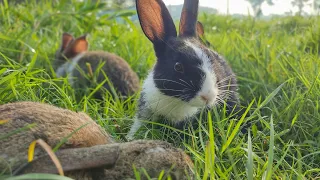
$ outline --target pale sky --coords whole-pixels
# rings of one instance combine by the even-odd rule
[[[297,9],[296,7],[292,7],[291,2],[293,0],[274,0],[274,5],[270,6],[265,3],[262,6],[262,10],[264,15],[275,14],[282,14],[291,10],[296,13]],[[236,13],[248,15],[248,9],[251,15],[254,14],[250,5],[247,1],[243,0],[229,0],[229,11],[231,14]],[[216,9],[222,14],[226,14],[227,12],[227,0],[199,0],[200,4],[200,6],[205,6],[212,7]],[[182,4],[184,0],[164,0],[165,4],[169,5],[169,4],[173,5]],[[304,11],[312,13],[311,7],[307,6],[305,6]]]

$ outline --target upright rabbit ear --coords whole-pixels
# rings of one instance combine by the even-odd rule
[[[170,15],[168,10],[162,0],[136,0],[136,7],[139,20],[143,31],[147,38],[153,43],[155,48],[156,54],[162,53],[167,41],[170,37],[177,37],[176,29],[173,21]]]
[[[64,172],[79,170],[89,169],[94,168],[100,168],[98,167],[109,169],[107,168],[112,168],[115,164],[119,156],[119,147],[116,143],[115,145],[100,145],[91,147],[83,148],[66,149],[60,150],[55,153],[61,164]],[[15,175],[23,174],[28,173],[59,173],[55,165],[52,161],[49,155],[44,155],[25,165],[24,165],[14,172]]]
[[[64,49],[63,53],[67,58],[71,58],[74,57],[80,53],[84,52],[88,50],[88,43],[86,39],[87,34],[85,34],[70,42],[69,44],[65,50]]]
[[[64,51],[65,49],[72,40],[74,40],[74,37],[70,34],[65,32],[64,34],[63,32],[62,38],[62,42],[60,50],[62,53],[63,49]]]
[[[196,26],[197,30],[197,34],[201,37],[204,36],[204,28],[201,22],[199,21],[198,20]]]
[[[210,42],[206,40],[204,32],[204,28],[201,22],[199,21],[197,21],[197,25],[196,26],[197,30],[197,34],[200,41],[205,45],[209,47],[211,46],[211,43]]]
[[[184,0],[184,5],[181,14],[179,30],[179,34],[180,36],[189,37],[196,37],[196,27],[198,12],[198,8],[199,0]]]

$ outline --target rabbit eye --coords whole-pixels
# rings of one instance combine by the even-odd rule
[[[183,65],[181,63],[177,62],[174,66],[175,71],[182,73],[184,72]]]

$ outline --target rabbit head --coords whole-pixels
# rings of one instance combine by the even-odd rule
[[[71,34],[67,33],[63,33],[62,38],[61,44],[60,48],[56,51],[55,56],[55,61],[53,65],[55,69],[63,64],[69,59],[71,59],[84,52],[88,51],[89,44],[86,38],[87,36],[87,34],[85,34],[75,39]]]

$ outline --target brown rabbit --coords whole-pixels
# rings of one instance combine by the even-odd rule
[[[158,177],[162,170],[166,170],[166,175],[170,175],[175,179],[187,179],[187,177],[193,178],[193,174],[191,170],[193,164],[189,157],[180,149],[175,148],[168,143],[161,141],[135,141],[127,143],[115,143],[106,132],[89,117],[83,113],[78,113],[63,109],[47,104],[32,102],[17,102],[3,105],[0,105],[0,114],[1,120],[6,120],[6,123],[0,125],[0,135],[1,139],[0,150],[0,169],[9,171],[8,165],[15,175],[35,172],[40,173],[57,173],[57,170],[48,155],[39,148],[36,148],[35,155],[35,159],[30,163],[26,164],[28,148],[31,142],[40,138],[48,143],[52,148],[61,141],[61,140],[80,127],[84,127],[71,136],[63,146],[55,153],[59,160],[62,166],[66,176],[76,179],[90,179],[94,180],[134,178],[134,171],[132,165],[134,164],[137,170],[141,172],[141,168],[145,168],[150,177]],[[29,129],[10,136],[10,133],[15,132],[18,128],[22,128],[35,122],[35,126]],[[143,179],[147,178],[142,176]]]
[[[134,174],[133,165],[135,166],[137,171],[140,172],[141,179],[147,179],[141,171],[143,167],[151,178],[158,178],[162,170],[165,170],[164,178],[169,175],[170,175],[172,179],[180,180],[189,179],[194,179],[192,171],[193,167],[193,164],[189,157],[180,149],[175,148],[167,142],[147,140],[139,140],[125,143],[117,143],[105,145],[101,145],[85,148],[64,149],[57,152],[56,154],[62,165],[66,176],[70,177],[77,180],[85,179],[88,180],[110,180],[131,179],[135,178]],[[20,170],[19,174],[30,173],[57,173],[57,170],[48,155],[45,155],[33,161],[22,169]]]
[[[83,88],[87,87],[91,84],[94,83],[95,86],[101,83],[105,83],[103,85],[113,96],[111,83],[118,94],[119,93],[121,97],[126,97],[134,94],[139,90],[140,84],[137,74],[133,71],[128,63],[120,57],[114,54],[102,51],[88,51],[88,43],[86,39],[86,35],[81,36],[75,39],[73,36],[67,33],[63,33],[62,38],[62,44],[60,48],[56,53],[56,58],[53,64],[55,70],[58,77],[65,76],[69,75],[69,81],[72,86],[76,88]],[[100,63],[104,63],[100,71],[99,69]],[[94,77],[97,79],[89,79]],[[108,84],[107,78],[110,82]],[[99,97],[101,99],[101,93]],[[87,65],[90,64],[90,67]]]
[[[69,110],[56,107],[48,104],[32,102],[18,102],[1,105],[0,106],[0,120],[7,120],[8,122],[0,125],[0,170],[5,169],[9,167],[15,169],[24,162],[27,162],[27,158],[28,148],[31,142],[40,138],[42,139],[52,147],[58,144],[61,140],[69,135],[77,129],[82,128],[76,132],[68,139],[66,143],[61,146],[62,149],[66,148],[87,147],[114,142],[107,133],[86,114],[81,112],[77,113]],[[20,128],[25,127],[32,124],[36,125],[31,128],[13,135],[7,136]],[[35,151],[35,158],[42,152],[40,151]]]

